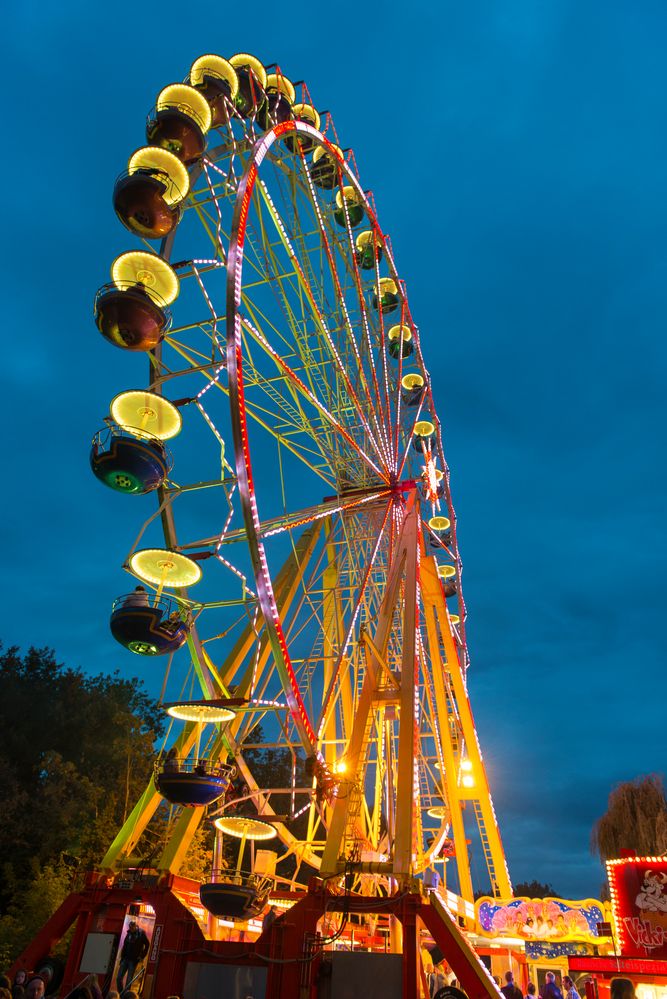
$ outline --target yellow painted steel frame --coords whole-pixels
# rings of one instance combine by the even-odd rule
[[[414,493],[410,496],[387,576],[374,634],[362,635],[366,667],[361,691],[355,705],[349,670],[341,675],[338,699],[349,737],[344,751],[348,794],[336,798],[324,809],[328,826],[320,870],[324,876],[337,873],[354,853],[356,842],[379,842],[381,806],[387,802],[388,856],[373,863],[374,873],[407,883],[435,859],[423,854],[418,778],[420,674],[432,681],[430,712],[438,723],[443,765],[441,827],[433,842],[440,844],[451,826],[459,889],[465,900],[474,900],[463,811],[470,804],[474,810],[494,896],[509,896],[511,887],[463,672],[458,657],[435,559],[426,555],[420,527],[419,504]],[[333,672],[334,637],[342,628],[337,562],[326,517],[307,528],[275,581],[281,612],[287,613],[313,557],[322,530],[328,558],[323,574],[324,685],[328,688]],[[224,695],[233,679],[242,697],[270,662],[270,643],[248,624],[218,670],[199,645],[200,683],[204,696]],[[101,863],[104,869],[118,869],[133,851],[161,800],[152,779]],[[173,826],[157,866],[159,870],[177,873],[204,812],[202,808],[184,808]],[[334,712],[326,717],[322,732],[323,755],[333,772],[338,754]],[[211,747],[211,758],[225,761],[236,747],[234,738],[239,722],[232,722]],[[384,747],[375,746],[377,761],[373,799],[369,810],[364,789],[371,747],[381,737]],[[399,617],[402,639],[400,670],[387,666],[388,644]],[[240,757],[239,764],[244,779],[255,794],[263,815],[274,811]],[[196,725],[188,724],[177,743],[179,757],[187,755],[197,739]],[[384,717],[389,708],[399,712],[397,759],[392,758],[391,724]],[[280,838],[299,856],[309,855],[283,825]],[[319,819],[313,802],[306,841],[313,842]],[[418,612],[424,625],[425,639],[421,648]],[[469,771],[462,771],[462,745]],[[365,869],[357,856],[358,871]],[[471,787],[462,781],[469,774]],[[258,640],[260,648],[249,656]]]
[[[227,659],[219,671],[215,669],[203,647],[191,635],[193,661],[204,697],[227,696],[226,687],[249,653],[257,639],[251,625],[247,625],[230,652]],[[103,870],[119,870],[139,841],[162,800],[152,776],[148,785],[100,863]],[[306,530],[276,579],[276,594],[279,607],[286,613],[295,596],[313,553],[321,524],[317,523]],[[195,833],[205,814],[205,808],[184,808],[169,835],[157,867],[160,871],[178,872]],[[224,736],[217,739],[211,755],[213,760],[224,762],[228,759],[231,740],[236,732],[237,722],[227,725]],[[271,650],[265,641],[260,655],[246,671],[246,675],[238,682],[237,694],[243,697],[250,683],[250,672],[264,670]],[[198,725],[188,723],[175,744],[178,757],[186,757],[196,743]],[[253,784],[250,772],[243,768],[243,775],[248,783]]]
[[[441,730],[451,731],[449,719],[455,710],[464,737],[473,783],[470,788],[463,786],[460,777],[460,759],[457,746],[445,737],[442,741],[445,763],[446,796],[451,818],[460,888],[462,896],[472,903],[473,895],[463,821],[463,810],[469,801],[473,805],[494,896],[499,897],[511,896],[512,890],[503,847],[475,726],[466,683],[459,659],[434,558],[426,556],[421,563],[420,581],[432,668],[438,702],[438,713],[442,720]],[[441,652],[441,642],[444,649],[444,661]]]
[[[419,669],[417,611],[420,604],[426,629],[426,648],[421,652],[423,669],[433,677],[433,710],[439,722],[444,766],[443,783],[443,827],[451,825],[460,893],[467,901],[474,901],[463,811],[472,803],[494,895],[507,895],[512,889],[465,683],[434,558],[426,556],[419,526],[419,508],[412,497],[388,573],[384,599],[377,618],[375,636],[366,636],[367,668],[345,756],[351,788],[348,794],[335,799],[320,873],[329,877],[349,865],[354,843],[363,833],[363,791],[369,748],[374,732],[382,731],[382,716],[388,704],[398,707],[400,714],[395,796],[397,813],[388,816],[388,825],[394,833],[390,859],[356,866],[392,877],[399,882],[408,882],[433,859],[421,856],[421,817],[417,779]],[[403,645],[400,671],[392,673],[393,685],[388,685],[385,659],[391,628],[397,613],[401,613]],[[465,747],[468,770],[462,772],[461,744]],[[384,771],[388,780],[393,768],[390,760]],[[472,787],[465,786],[462,778],[470,774]],[[443,835],[434,838],[441,843]]]

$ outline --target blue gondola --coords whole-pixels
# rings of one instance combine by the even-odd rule
[[[142,596],[136,592],[119,597],[114,601],[110,622],[111,632],[118,642],[133,653],[150,656],[160,655],[176,651],[185,643],[189,630],[188,624],[180,618],[177,604],[168,598],[162,597],[149,603],[147,593]]]
[[[260,914],[266,904],[270,888],[270,881],[257,875],[233,875],[224,880],[205,883],[200,886],[200,899],[203,906],[213,915],[220,918],[247,920]]]
[[[206,806],[221,798],[226,792],[235,773],[235,768],[206,760],[177,759],[169,757],[164,761],[159,761],[155,764],[154,775],[155,784],[161,795],[171,803],[192,807]]]
[[[115,424],[98,432],[93,439],[90,454],[90,462],[93,473],[104,484],[117,491],[128,494],[144,494],[155,490],[163,484],[172,466],[170,455],[163,443],[156,438],[147,436],[135,437]]]

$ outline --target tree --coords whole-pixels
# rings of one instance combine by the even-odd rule
[[[53,864],[46,864],[40,868],[38,861],[34,861],[32,877],[19,885],[15,885],[15,891],[6,912],[0,919],[0,967],[5,968],[11,964],[17,955],[36,935],[47,919],[58,907],[71,891],[72,877],[72,869],[61,859]]]
[[[607,811],[594,824],[591,835],[591,851],[603,861],[620,857],[623,851],[630,851],[641,856],[656,856],[667,852],[667,801],[661,776],[653,774],[622,783],[615,787],[609,795]]]
[[[18,950],[73,886],[75,875],[98,862],[122,823],[132,803],[143,790],[154,759],[153,743],[164,727],[159,705],[145,693],[139,680],[104,675],[90,676],[57,662],[51,650],[30,648],[24,657],[16,647],[0,652],[0,799],[0,857],[7,858],[0,881],[0,948]]]
[[[535,880],[529,882],[523,882],[513,885],[514,897],[540,898],[553,897],[560,897],[550,883],[543,884]]]

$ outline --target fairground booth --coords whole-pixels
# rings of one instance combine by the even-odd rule
[[[478,899],[475,906],[476,930],[471,941],[491,972],[503,982],[505,973],[511,970],[525,995],[529,981],[535,983],[539,991],[544,983],[547,972],[552,971],[558,980],[571,971],[573,960],[614,953],[608,912],[600,901],[590,899],[576,900],[516,897],[509,900],[495,899],[488,896]],[[579,991],[584,995],[583,979]]]
[[[574,955],[568,960],[572,976],[588,976],[594,981],[598,994],[607,995],[613,979],[624,978],[631,981],[638,999],[665,999],[667,993],[667,858],[626,856],[606,863],[611,900],[614,936],[612,953]]]

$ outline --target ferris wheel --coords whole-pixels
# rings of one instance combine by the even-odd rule
[[[114,188],[114,210],[135,241],[111,265],[111,282],[100,289],[95,302],[96,327],[116,348],[147,354],[147,384],[120,387],[91,449],[92,470],[106,485],[129,496],[156,495],[157,509],[136,498],[125,507],[134,540],[123,562],[138,587],[115,600],[110,623],[114,637],[146,663],[165,662],[163,699],[180,730],[169,762],[165,757],[102,864],[117,867],[136,845],[163,798],[180,809],[157,866],[175,872],[203,816],[216,817],[221,834],[242,838],[234,884],[241,885],[243,845],[252,832],[279,845],[264,885],[304,885],[315,870],[328,877],[351,870],[364,891],[375,892],[435,868],[466,898],[472,900],[470,837],[476,831],[492,894],[510,894],[509,878],[468,697],[465,616],[456,528],[441,433],[424,352],[431,330],[419,335],[388,237],[379,224],[372,195],[361,186],[352,152],[342,148],[330,113],[319,114],[305,84],[295,85],[276,67],[241,53],[228,60],[209,54],[195,60],[185,82],[166,85],[149,115],[145,143],[132,153]],[[255,761],[274,752],[273,784]],[[251,870],[243,886],[258,887],[258,870]]]

